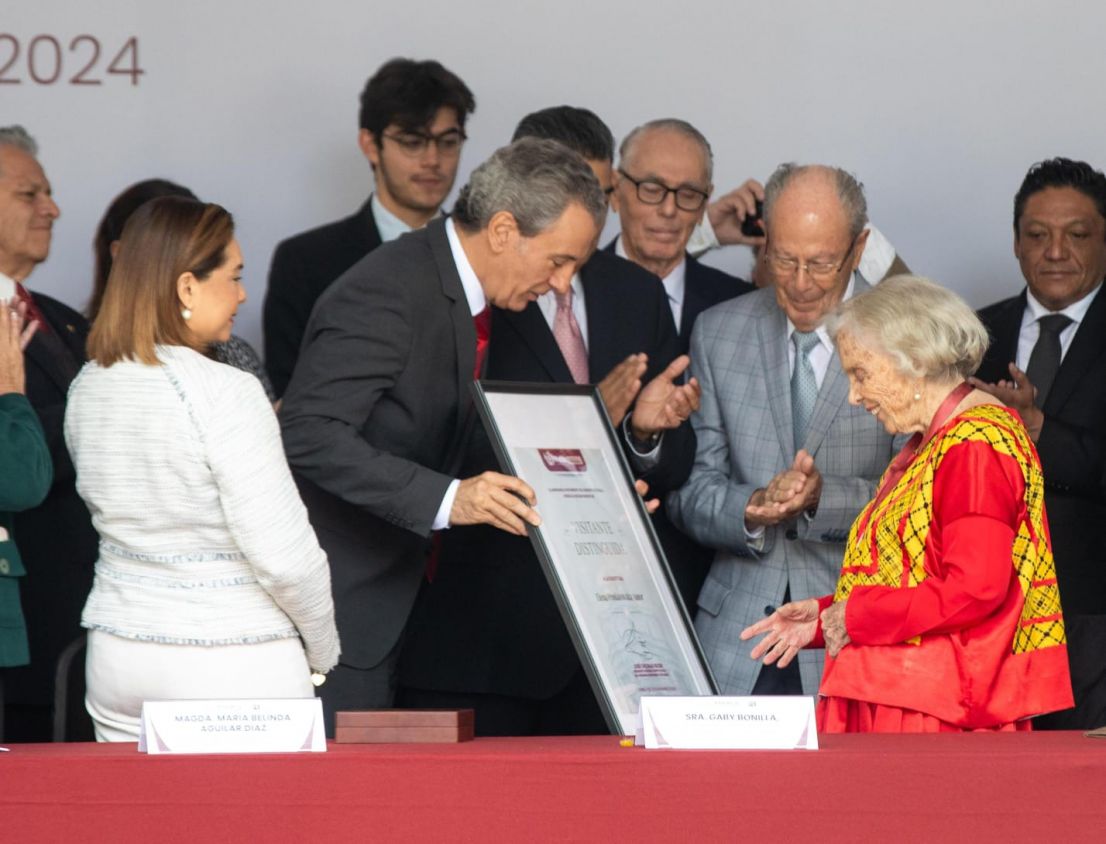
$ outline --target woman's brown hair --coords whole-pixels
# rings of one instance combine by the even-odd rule
[[[233,236],[233,217],[220,206],[178,197],[163,197],[146,203],[131,215],[124,228],[99,310],[88,337],[88,356],[105,368],[124,358],[157,365],[155,345],[184,345],[203,351],[182,317],[177,285],[180,275],[190,272],[201,282],[226,261],[226,250]]]

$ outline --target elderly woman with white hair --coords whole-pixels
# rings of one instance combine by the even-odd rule
[[[743,640],[764,632],[751,656],[786,666],[801,647],[826,647],[827,655],[818,705],[818,727],[825,731],[928,732],[982,730],[1029,730],[1032,716],[1072,706],[1065,632],[1044,505],[1041,464],[1020,417],[965,381],[977,369],[988,342],[985,328],[959,296],[926,279],[899,275],[841,304],[827,322],[850,383],[850,402],[872,412],[892,434],[914,434],[884,474],[872,501],[862,510],[851,530],[835,594],[787,604],[741,633]]]

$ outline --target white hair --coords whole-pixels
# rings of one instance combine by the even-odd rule
[[[876,347],[892,357],[902,375],[942,381],[964,379],[977,371],[989,342],[988,333],[975,313],[960,296],[929,279],[911,275],[900,275],[885,280],[874,287],[840,304],[827,318],[825,325],[832,339],[844,332],[862,345]]]

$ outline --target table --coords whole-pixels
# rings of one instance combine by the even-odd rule
[[[822,736],[819,751],[658,751],[621,747],[617,737],[481,739],[460,745],[331,745],[328,753],[218,756],[145,756],[131,744],[12,745],[10,753],[0,753],[0,833],[5,841],[192,841],[772,841],[969,841],[1100,842],[1106,834],[1106,740],[1086,738],[1078,733],[1012,733],[1008,734],[866,735]]]

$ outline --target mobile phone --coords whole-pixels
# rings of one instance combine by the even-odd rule
[[[763,237],[765,233],[762,227],[763,205],[763,201],[758,199],[755,204],[755,213],[744,218],[741,224],[741,233],[748,237]]]

